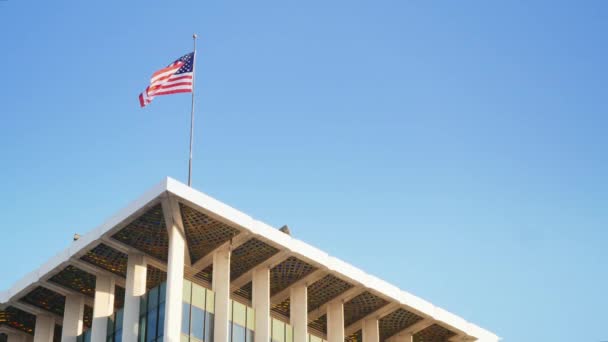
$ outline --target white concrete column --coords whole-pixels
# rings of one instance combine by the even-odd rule
[[[109,276],[102,276],[98,275],[96,278],[96,283],[93,313],[93,318],[91,330],[91,342],[106,342],[107,334],[107,326],[108,318],[113,314],[114,308],[114,304],[115,280]]]
[[[127,274],[125,289],[125,294],[123,314],[123,324],[122,341],[127,342],[138,342],[139,327],[140,305],[141,297],[145,295],[146,291],[147,267],[145,258],[142,254],[132,253],[128,255]]]
[[[378,320],[376,319],[367,319],[363,321],[362,328],[362,336],[363,342],[379,342],[380,339],[379,334],[379,327]]]
[[[215,310],[214,333],[214,342],[229,342],[229,326],[230,282],[230,250],[225,247],[214,252],[213,259],[213,273],[212,286],[215,293]]]
[[[307,342],[308,335],[307,334],[308,320],[307,297],[307,288],[305,284],[299,284],[290,288],[290,319],[293,330],[293,342]]]
[[[270,330],[271,326],[270,313],[270,269],[267,267],[262,267],[253,271],[252,278],[252,303],[255,314],[255,324],[254,341],[270,341],[271,335]]]
[[[64,313],[61,342],[76,342],[77,337],[83,333],[83,325],[84,305],[85,299],[83,295],[71,294],[66,296]]]
[[[182,302],[182,297],[184,278],[186,239],[178,204],[174,199],[168,198],[162,202],[163,210],[168,232],[169,240],[169,246],[167,268],[166,297],[164,331],[164,342],[180,342],[181,330]]]
[[[344,342],[345,337],[344,326],[344,317],[343,302],[333,302],[328,304],[327,311],[327,332],[328,342]]]
[[[400,334],[396,335],[392,338],[391,337],[392,342],[413,342],[413,334],[405,333]]]
[[[34,342],[52,342],[54,334],[55,322],[53,317],[46,315],[37,315],[36,318],[35,329]]]
[[[25,342],[27,341],[27,337],[25,333],[16,333],[8,332],[10,333],[6,333],[7,337],[7,342]]]

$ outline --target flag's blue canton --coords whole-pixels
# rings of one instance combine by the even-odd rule
[[[180,61],[184,62],[184,65],[174,74],[177,75],[183,73],[192,72],[193,68],[194,52],[193,52],[183,56],[177,60],[175,61]]]

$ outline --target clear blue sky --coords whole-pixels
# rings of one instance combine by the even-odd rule
[[[608,43],[608,2],[604,1],[192,1],[38,1],[0,0],[0,58],[4,79],[0,95],[1,261],[0,289],[5,289],[68,245],[74,232],[86,233],[166,176],[186,180],[190,100],[188,95],[160,97],[142,111],[136,97],[147,85],[152,72],[191,50],[191,33],[199,33],[194,187],[275,226],[289,224],[296,236],[500,335],[507,342],[561,341],[594,342],[608,339],[608,181]]]

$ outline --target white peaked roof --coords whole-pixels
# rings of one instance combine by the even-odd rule
[[[168,194],[216,219],[229,224],[250,235],[264,240],[328,273],[337,275],[356,286],[381,296],[394,306],[404,308],[457,333],[461,340],[487,342],[492,342],[500,340],[496,335],[424,300],[361,270],[306,243],[281,232],[277,229],[253,218],[213,198],[171,178],[167,178],[98,227],[74,242],[66,249],[52,258],[38,269],[28,274],[6,291],[0,291],[0,308],[16,303],[26,293],[68,264],[70,259],[79,258],[102,241],[107,241],[111,235],[158,202],[160,198]]]

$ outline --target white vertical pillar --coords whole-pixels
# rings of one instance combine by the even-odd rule
[[[83,295],[71,294],[66,296],[64,314],[62,329],[62,335],[61,342],[76,342],[77,337],[82,334],[83,330],[84,300],[85,300]]]
[[[213,273],[212,286],[215,293],[215,301],[214,342],[228,342],[229,338],[229,324],[230,286],[230,250],[225,247],[214,252],[213,259]]]
[[[182,297],[184,278],[186,239],[178,204],[172,197],[162,201],[163,211],[168,232],[169,242],[169,246],[167,267],[166,300],[165,307],[164,342],[180,342],[181,330],[182,302]]]
[[[339,302],[333,302],[328,304],[327,311],[327,323],[328,325],[327,330],[328,342],[344,342],[345,337],[344,326],[344,316],[343,303],[338,301]]]
[[[379,327],[378,320],[376,319],[366,319],[363,321],[362,332],[362,336],[363,342],[379,342],[380,339],[379,334]]]
[[[139,333],[140,299],[146,292],[147,267],[145,258],[142,254],[130,253],[128,256],[127,273],[123,314],[123,324],[122,341],[127,342],[137,342]]]
[[[305,284],[299,284],[294,286],[290,290],[290,319],[294,334],[294,338],[293,342],[307,342],[308,313],[307,304],[307,288]]]
[[[270,269],[267,267],[263,267],[254,270],[252,276],[252,303],[255,314],[255,324],[254,341],[270,341],[271,336],[270,331],[271,324],[270,317]]]
[[[26,342],[27,338],[26,339],[26,334],[16,333],[7,333],[7,342]]]
[[[114,308],[114,303],[115,281],[111,276],[102,276],[98,275],[96,278],[96,283],[93,313],[93,318],[91,330],[91,342],[106,342],[107,334],[107,326],[108,318],[113,314]]]
[[[35,329],[34,342],[52,342],[53,340],[55,324],[53,317],[46,315],[37,315],[36,318]]]
[[[396,335],[392,338],[392,342],[413,342],[413,335],[408,333],[404,333]]]

